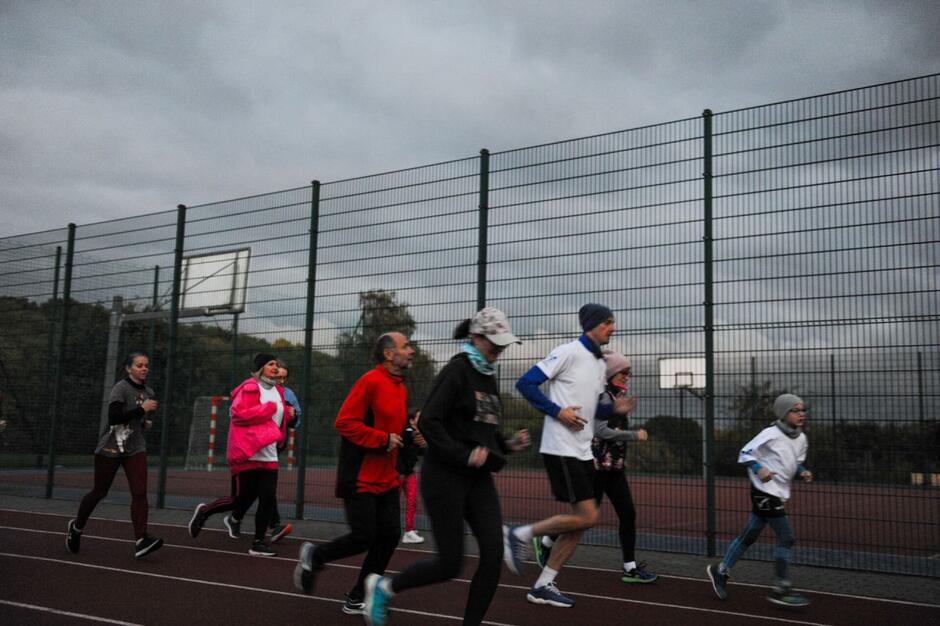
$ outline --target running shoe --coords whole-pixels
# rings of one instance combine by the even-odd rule
[[[292,532],[293,528],[292,524],[287,523],[285,524],[279,524],[270,528],[270,541],[273,543],[278,543]]]
[[[528,601],[537,604],[545,604],[556,607],[564,608],[568,608],[574,605],[574,600],[563,595],[558,589],[554,582],[552,582],[540,588],[533,587],[528,593],[526,597]]]
[[[230,514],[223,519],[224,524],[228,530],[229,535],[231,538],[238,539],[240,535],[240,526],[241,520],[237,520]]]
[[[250,555],[267,557],[272,556],[276,556],[277,554],[273,549],[262,540],[254,540],[248,552]]]
[[[657,575],[646,571],[646,566],[645,562],[640,562],[631,570],[622,569],[621,581],[627,583],[640,583],[642,584],[651,583],[657,580]]]
[[[79,553],[81,538],[82,531],[77,528],[76,521],[75,519],[68,521],[66,543],[67,549],[72,553]]]
[[[426,540],[418,534],[415,530],[411,530],[404,533],[401,540],[401,543],[408,544],[418,544],[422,543]]]
[[[204,513],[204,511],[208,506],[204,503],[200,503],[195,509],[192,517],[189,523],[189,533],[192,538],[196,538],[200,533],[207,518]]]
[[[799,608],[804,607],[810,604],[809,600],[800,594],[793,591],[789,585],[775,585],[767,599],[774,604],[791,608]]]
[[[517,537],[515,533],[516,526],[510,527],[503,525],[504,549],[504,560],[508,568],[513,574],[520,575],[524,574],[524,560],[526,556],[526,543]]]
[[[534,558],[540,568],[546,567],[551,553],[552,547],[543,545],[541,537],[533,537],[532,541],[533,543],[533,552]]]
[[[709,564],[706,569],[707,574],[712,584],[713,589],[718,598],[721,600],[727,599],[728,595],[726,587],[730,574],[727,572],[722,572],[719,567],[713,564]]]
[[[345,614],[365,614],[365,604],[363,599],[354,597],[346,593],[346,599],[342,609]]]
[[[293,580],[295,587],[306,594],[310,594],[313,590],[316,574],[322,567],[315,555],[316,548],[314,544],[309,542],[304,542],[301,546],[298,558],[298,562],[294,569]]]
[[[141,558],[157,550],[163,546],[164,540],[147,535],[137,540],[135,546],[135,558]]]
[[[387,578],[374,573],[368,575],[365,581],[364,610],[363,616],[366,622],[369,626],[385,626],[388,614],[388,606],[390,602],[390,597],[384,588]]]

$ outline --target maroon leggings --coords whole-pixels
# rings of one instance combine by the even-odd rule
[[[113,482],[119,467],[123,465],[132,497],[131,510],[131,517],[134,529],[135,538],[139,539],[145,536],[147,531],[149,507],[147,497],[147,457],[145,451],[132,456],[113,458],[95,454],[94,488],[82,498],[76,521],[77,528],[84,529],[86,523],[100,500],[106,497]]]

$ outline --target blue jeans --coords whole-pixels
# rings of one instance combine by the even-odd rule
[[[795,538],[787,515],[763,518],[756,515],[753,512],[749,514],[748,522],[744,530],[729,546],[721,565],[721,570],[730,570],[745,552],[759,537],[765,525],[769,524],[778,539],[774,552],[775,577],[780,581],[788,581],[788,565],[792,547],[795,543]]]

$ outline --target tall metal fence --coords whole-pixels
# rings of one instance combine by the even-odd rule
[[[91,486],[91,452],[103,425],[103,401],[120,371],[120,357],[133,349],[149,352],[161,407],[149,443],[152,492],[158,506],[186,508],[229,491],[222,435],[216,445],[214,471],[206,471],[213,405],[224,434],[224,396],[247,375],[253,354],[270,350],[287,360],[304,412],[295,447],[280,476],[281,512],[328,520],[343,519],[332,489],[337,441],[331,422],[350,384],[367,368],[370,343],[384,330],[403,329],[420,349],[408,381],[411,404],[419,408],[435,373],[455,350],[451,329],[485,303],[505,310],[524,345],[508,349],[499,363],[507,430],[530,427],[536,446],[513,460],[498,478],[506,519],[527,522],[556,510],[536,451],[542,420],[513,390],[514,379],[558,344],[578,336],[577,309],[587,301],[604,302],[618,315],[612,346],[631,356],[639,405],[632,422],[649,430],[649,440],[629,447],[628,474],[638,512],[639,549],[718,555],[743,525],[748,507],[747,480],[735,462],[739,448],[772,420],[769,405],[782,390],[797,393],[812,406],[807,426],[814,483],[796,485],[790,505],[801,563],[937,576],[940,539],[940,74],[728,112],[708,112],[688,119],[452,161],[141,216],[0,239],[0,417],[0,493],[76,499]],[[703,358],[706,387],[700,391],[664,386],[659,373],[661,358]],[[244,307],[204,307],[239,290],[224,280],[242,267],[211,255],[239,250],[250,256]],[[600,523],[584,541],[617,545],[616,518],[605,504]],[[760,543],[747,556],[769,559],[772,545]],[[110,497],[128,497],[119,478]]]

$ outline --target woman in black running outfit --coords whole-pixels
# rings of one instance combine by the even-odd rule
[[[415,563],[393,577],[371,576],[366,580],[365,619],[374,626],[384,625],[391,596],[409,589],[446,581],[459,575],[463,558],[465,520],[479,544],[479,564],[470,586],[463,624],[480,625],[491,602],[499,581],[503,556],[503,535],[500,505],[492,474],[504,466],[506,453],[523,449],[529,445],[528,431],[520,430],[510,439],[504,439],[500,429],[501,406],[494,364],[505,348],[514,343],[521,343],[511,332],[504,313],[489,306],[455,328],[454,339],[467,339],[459,353],[453,357],[438,375],[420,417],[420,427],[427,444],[420,481],[422,497],[430,519],[437,550],[433,559]]]

